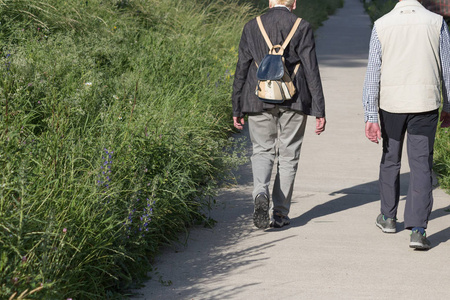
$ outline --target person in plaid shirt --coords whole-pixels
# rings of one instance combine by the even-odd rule
[[[368,139],[377,144],[382,137],[383,151],[380,166],[379,181],[381,204],[380,212],[375,223],[384,233],[395,233],[400,191],[400,171],[403,142],[407,131],[408,158],[410,169],[410,179],[404,214],[405,229],[412,229],[409,247],[422,250],[427,250],[432,247],[425,233],[433,204],[432,187],[432,169],[434,141],[439,117],[439,108],[441,104],[441,91],[444,101],[440,118],[442,122],[441,127],[450,127],[450,36],[448,27],[442,16],[426,10],[417,0],[400,0],[392,11],[376,21],[372,31],[367,69],[363,94],[363,103],[365,115],[365,132]]]

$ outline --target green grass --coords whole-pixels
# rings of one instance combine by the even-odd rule
[[[450,137],[449,128],[438,128],[436,136],[434,151],[434,169],[438,175],[439,183],[441,188],[445,189],[450,194],[450,155],[448,150],[450,149]]]
[[[296,14],[310,22],[313,28],[316,29],[321,26],[323,21],[327,19],[329,15],[334,14],[335,10],[343,6],[345,0],[317,0],[313,1],[309,0],[297,0],[297,8],[295,11]]]
[[[364,0],[364,3],[366,10],[370,17],[373,23],[375,21],[393,9],[394,7],[398,2],[397,0],[384,0],[366,1]]]
[[[237,56],[237,47],[243,25],[261,11],[232,0],[216,1],[99,0],[79,1],[49,0],[0,0],[0,294],[0,298],[55,299],[107,299],[118,298],[137,281],[144,278],[161,245],[170,243],[193,224],[212,224],[208,214],[219,184],[230,176],[230,169],[246,158],[239,148],[240,143],[231,139],[231,83]],[[314,12],[323,18],[324,13]]]
[[[124,288],[150,268],[149,259],[155,255],[160,245],[175,239],[179,233],[198,220],[208,221],[202,210],[210,206],[217,185],[235,159],[224,154],[228,146],[229,120],[230,71],[235,61],[236,52],[233,47],[250,8],[229,2],[226,6],[219,2],[201,6],[177,1],[89,1],[68,5],[66,1],[27,1],[5,1],[1,8],[2,38],[1,61],[0,184],[0,291],[3,296],[43,287],[36,297],[42,299],[70,298],[85,299],[103,299],[109,292]]]

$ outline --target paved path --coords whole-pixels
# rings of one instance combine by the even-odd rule
[[[365,139],[361,99],[371,28],[370,21],[359,0],[346,0],[345,5],[317,31],[317,47],[327,106],[328,128],[322,136],[314,136],[314,118],[309,119],[290,216],[292,220],[291,226],[280,230],[258,230],[252,226],[252,211],[250,166],[244,166],[240,172],[239,186],[222,191],[211,216],[219,222],[213,229],[197,228],[191,231],[187,245],[167,249],[156,259],[157,274],[138,292],[143,295],[137,299],[379,299],[448,299],[450,295],[450,214],[445,210],[450,204],[450,197],[439,189],[435,189],[435,203],[427,235],[434,246],[429,252],[414,251],[408,247],[409,231],[403,229],[403,211],[409,171],[405,160],[402,169],[402,199],[398,214],[400,231],[396,234],[384,234],[373,224],[380,208],[377,181],[381,148]],[[164,280],[173,282],[170,286],[160,285],[159,276]]]

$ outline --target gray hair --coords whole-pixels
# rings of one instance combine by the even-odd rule
[[[283,5],[289,7],[290,7],[294,4],[295,0],[269,0],[271,5],[273,6],[278,5]]]

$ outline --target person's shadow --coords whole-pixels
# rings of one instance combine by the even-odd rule
[[[329,195],[336,195],[343,194],[338,198],[316,206],[299,216],[291,219],[291,225],[286,227],[273,229],[268,229],[265,231],[278,231],[289,230],[289,228],[302,226],[314,219],[363,205],[380,200],[379,193],[378,181],[374,181],[344,189],[333,192]],[[240,167],[237,173],[241,175],[237,180],[240,185],[247,185],[251,186],[253,181],[250,162]],[[450,240],[450,227],[428,236],[428,238],[434,247],[435,247]],[[400,186],[400,201],[405,201],[409,183],[409,173],[404,173],[400,175],[401,188]],[[442,208],[441,209],[433,210],[430,216],[430,221],[446,215],[450,214],[450,209]],[[249,154],[251,151],[251,144],[248,138],[243,140]],[[397,229],[399,233],[404,230],[404,222],[397,222]],[[241,134],[247,137],[249,136],[248,130],[248,126],[245,126]],[[438,188],[437,180],[435,180],[434,188]],[[249,197],[246,195],[240,195],[244,199]],[[398,214],[403,214],[403,211],[399,211]],[[374,222],[377,213],[375,211]]]
[[[291,227],[299,227],[305,225],[314,219],[333,214],[342,211],[360,206],[373,202],[380,201],[378,185],[378,181],[374,181],[329,193],[332,195],[342,195],[342,196],[324,203],[316,206],[305,212],[301,215],[291,219],[291,225],[280,229],[282,230],[287,230]],[[407,192],[409,177],[409,173],[399,175],[402,183],[400,191],[401,198],[400,201],[403,201]],[[403,222],[397,222],[397,230],[400,231],[404,230]]]
[[[291,225],[280,229],[268,229],[272,231],[289,230],[290,227],[296,227],[303,226],[314,219],[367,204],[376,201],[380,201],[379,194],[378,181],[373,181],[367,183],[348,188],[333,192],[329,195],[337,195],[342,194],[342,196],[333,200],[324,203],[316,206],[305,212],[301,215],[291,219]],[[435,247],[450,240],[450,227],[433,234],[428,237],[434,248]],[[409,183],[409,173],[405,173],[400,175],[401,186],[400,191],[400,201],[405,201]],[[441,208],[436,210],[433,210],[430,216],[430,221],[450,214],[450,210],[447,208]],[[400,232],[404,230],[404,222],[397,222],[397,232]],[[398,214],[403,214],[403,211],[398,210]]]
[[[450,240],[450,227],[448,227],[444,229],[429,236],[428,237],[433,247],[432,249],[442,243],[444,243]],[[448,206],[447,208],[442,208],[432,211],[430,218],[430,221],[447,215],[450,214],[450,210]]]

